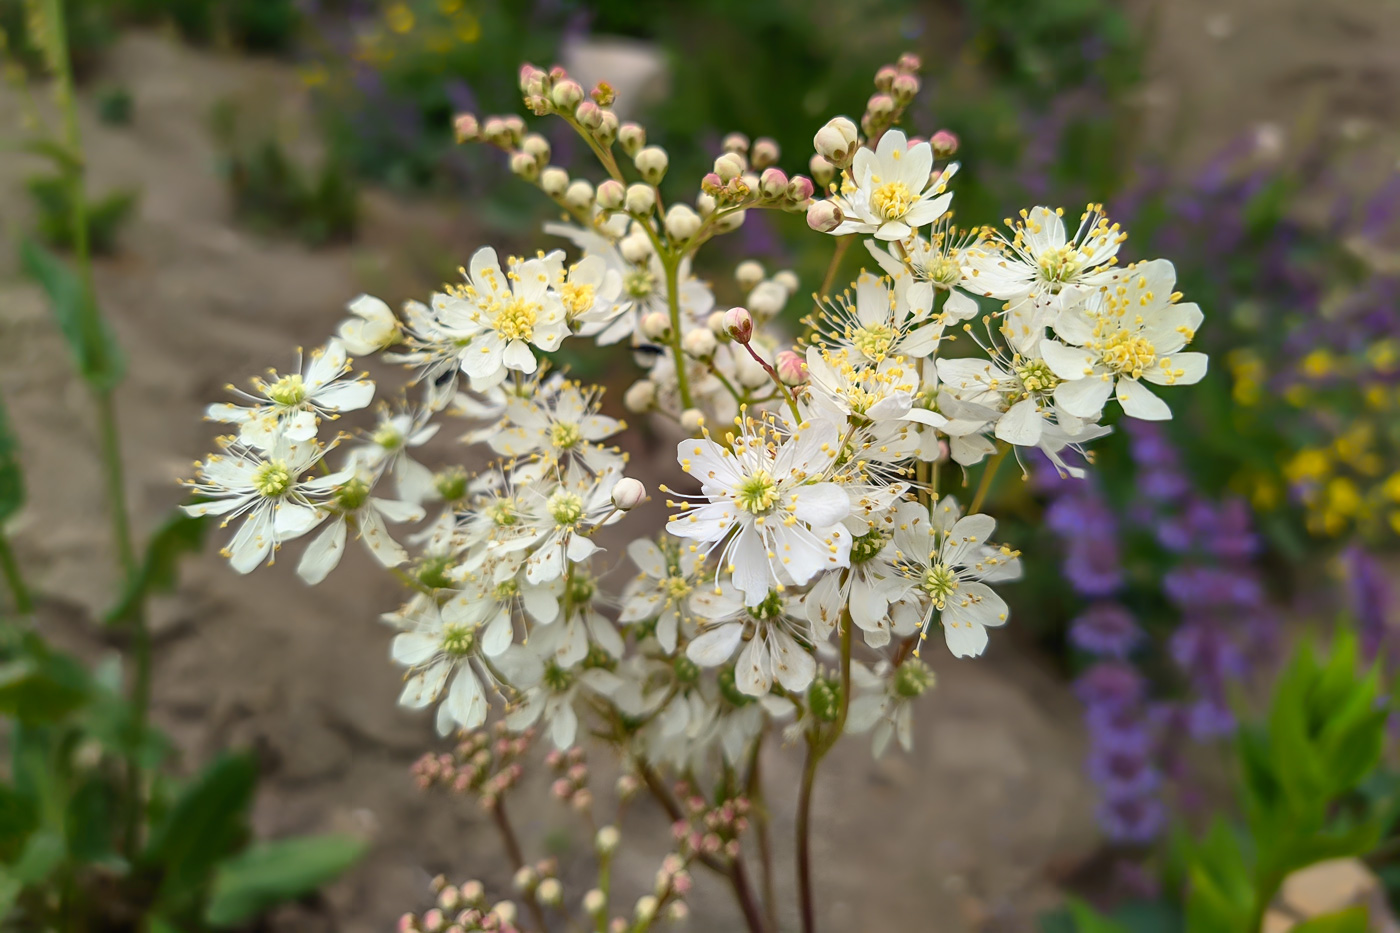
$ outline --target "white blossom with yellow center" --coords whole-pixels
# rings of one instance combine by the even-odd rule
[[[875,150],[862,148],[857,151],[841,195],[836,199],[846,219],[832,231],[832,235],[865,234],[886,241],[903,240],[920,227],[934,223],[948,210],[953,195],[946,192],[947,183],[956,170],[956,164],[950,165],[935,177],[933,170],[934,155],[927,141],[910,146],[904,132],[889,129],[880,139]]]
[[[876,364],[893,357],[919,359],[930,356],[938,346],[943,330],[942,322],[933,317],[934,288],[929,282],[915,281],[907,270],[892,278],[880,277],[864,271],[856,281],[853,294],[849,291],[827,303],[820,314],[812,317],[809,321],[822,343],[833,350],[848,350],[853,357]]]

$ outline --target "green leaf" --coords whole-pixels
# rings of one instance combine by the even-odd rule
[[[129,620],[151,592],[172,590],[177,581],[179,559],[184,554],[198,551],[202,546],[210,521],[207,517],[193,517],[177,511],[161,527],[150,540],[140,568],[129,582],[118,604],[107,613],[106,622],[113,624]]]
[[[365,842],[352,836],[327,835],[291,839],[254,846],[219,865],[206,918],[211,925],[223,927],[234,926],[249,920],[273,905],[306,895],[340,875],[362,857],[367,847]]]
[[[14,877],[22,883],[28,885],[38,884],[50,876],[64,859],[66,852],[63,838],[58,831],[50,829],[43,829],[30,836],[21,854],[11,870]]]
[[[257,768],[252,756],[226,754],[215,760],[184,789],[153,833],[141,860],[165,873],[157,896],[160,903],[175,906],[187,903],[197,895],[212,873],[214,866],[236,848],[246,836],[246,812],[252,801],[257,779]]]
[[[14,860],[22,849],[28,837],[38,825],[38,817],[31,799],[19,793],[8,784],[0,784],[0,862],[9,862]]]
[[[27,723],[52,722],[64,718],[83,704],[89,695],[87,674],[81,664],[74,659],[50,649],[32,632],[24,636],[22,651],[12,659],[0,664],[0,713]]]
[[[1132,933],[1131,930],[1099,912],[1085,902],[1076,898],[1071,898],[1067,900],[1068,908],[1075,922],[1077,933]]]
[[[3,399],[0,399],[0,525],[14,515],[23,504],[25,497],[23,477],[18,458],[18,442],[11,428]]]
[[[63,260],[32,239],[26,237],[20,245],[20,258],[25,271],[39,283],[47,295],[61,331],[68,342],[80,374],[90,385],[99,390],[109,390],[119,383],[124,373],[124,361],[114,336],[101,318],[77,273]]]
[[[1368,933],[1370,927],[1368,907],[1358,906],[1340,912],[1313,918],[1294,927],[1292,933]]]
[[[116,857],[115,842],[117,827],[118,802],[116,789],[101,774],[90,774],[82,781],[69,799],[66,825],[68,850],[76,861],[87,863],[110,862]]]

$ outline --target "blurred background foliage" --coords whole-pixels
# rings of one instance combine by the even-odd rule
[[[1207,312],[1198,341],[1212,355],[1212,371],[1167,425],[1118,430],[1097,447],[1099,481],[1065,485],[1038,463],[1024,463],[1030,483],[1005,471],[995,492],[1013,527],[1006,534],[1030,553],[1051,554],[1019,588],[1018,624],[1050,652],[1084,698],[1092,748],[1089,768],[1104,793],[1101,820],[1115,856],[1140,864],[1176,823],[1194,820],[1195,746],[1218,747],[1233,740],[1241,687],[1276,673],[1286,606],[1329,586],[1341,593],[1363,659],[1392,672],[1397,658],[1393,572],[1400,528],[1400,269],[1383,247],[1399,232],[1400,177],[1359,187],[1320,145],[1279,149],[1251,135],[1198,167],[1145,148],[1132,96],[1140,90],[1149,7],[1101,0],[707,0],[667,5],[608,0],[67,0],[73,57],[81,77],[100,82],[102,53],[123,27],[156,25],[198,45],[282,58],[297,69],[314,102],[321,155],[308,162],[273,130],[248,134],[233,104],[211,115],[236,216],[262,234],[288,234],[318,246],[355,236],[360,186],[381,186],[408,198],[449,200],[489,236],[523,244],[552,211],[528,186],[513,183],[498,152],[453,144],[452,116],[519,112],[518,66],[569,61],[598,44],[659,58],[658,78],[636,89],[634,118],[671,154],[670,178],[693,189],[731,130],[774,138],[788,172],[805,172],[813,132],[832,114],[861,112],[876,68],[912,48],[924,59],[924,86],[907,122],[915,135],[950,129],[962,141],[954,204],[959,225],[986,225],[1034,202],[1065,206],[1068,220],[1087,201],[1100,202],[1129,232],[1125,260],[1169,256],[1177,266],[1180,289]],[[753,257],[815,285],[830,256],[831,242],[807,234],[801,217],[752,211],[743,229],[712,251],[704,268],[724,301],[733,260]],[[117,228],[135,207],[119,193],[92,210],[95,243],[119,250]],[[23,0],[0,0],[0,24],[13,55],[30,57]],[[555,163],[589,175],[582,148],[563,125],[536,124],[552,143]],[[63,248],[62,203],[36,178],[42,237]],[[121,124],[142,108],[122,87],[103,87],[104,115]],[[865,255],[848,255],[843,272],[872,264]]]

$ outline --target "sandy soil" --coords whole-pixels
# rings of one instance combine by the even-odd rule
[[[127,84],[138,104],[134,127],[114,131],[84,114],[96,190],[136,184],[145,194],[120,256],[100,265],[98,290],[131,365],[119,395],[130,499],[143,534],[182,498],[174,483],[207,448],[213,433],[198,415],[224,383],[287,361],[292,347],[324,340],[346,299],[367,287],[393,302],[431,285],[419,256],[466,255],[471,233],[447,210],[370,196],[362,240],[349,247],[311,253],[289,242],[263,242],[231,226],[205,123],[211,103],[228,93],[278,103],[293,122],[304,104],[289,73],[266,63],[226,60],[139,35],[125,38],[112,58],[113,78]],[[483,877],[503,890],[508,875],[489,824],[468,806],[417,792],[406,770],[419,753],[438,746],[427,720],[394,707],[401,677],[387,659],[389,634],[374,618],[396,604],[395,586],[354,550],[327,586],[302,587],[287,561],[242,580],[212,550],[187,562],[180,591],[157,606],[156,720],[176,738],[188,768],[228,745],[258,748],[267,773],[255,820],[265,836],[352,828],[374,839],[370,857],[330,891],[325,915],[288,920],[291,929],[383,930],[404,909],[424,906],[430,876]],[[1055,879],[1093,852],[1092,794],[1080,769],[1083,751],[1077,703],[1040,662],[1007,637],[976,664],[934,655],[939,684],[919,711],[915,753],[872,763],[861,740],[845,745],[818,782],[816,869],[825,930],[1030,930],[1034,915],[1055,901]],[[1384,54],[1400,31],[1400,10],[1353,0],[1320,6],[1296,0],[1179,1],[1160,5],[1145,105],[1195,125],[1190,151],[1204,153],[1252,122],[1286,120],[1313,91],[1376,122],[1393,113],[1398,62]],[[31,501],[14,531],[24,567],[45,596],[42,619],[54,636],[94,656],[105,648],[84,619],[111,598],[104,507],[89,408],[37,291],[21,280],[8,257],[0,273],[0,384],[23,444]],[[777,839],[790,839],[798,755],[786,752],[767,768],[778,805]],[[565,820],[536,788],[524,790],[515,818],[540,855],[547,828]],[[695,900],[697,930],[731,929],[723,892],[707,886]],[[19,201],[18,181],[33,168],[11,159],[0,171],[6,205]],[[655,865],[640,858],[626,867],[631,878],[648,879]],[[664,831],[660,819],[637,816],[636,831]],[[1323,49],[1313,39],[1330,29],[1339,37]],[[2,98],[0,119],[11,119],[15,101]],[[6,209],[6,224],[20,230],[18,211]],[[791,866],[783,864],[779,884],[791,888]]]

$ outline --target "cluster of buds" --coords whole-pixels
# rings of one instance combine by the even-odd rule
[[[581,813],[590,812],[594,797],[588,785],[590,775],[585,759],[585,753],[581,747],[575,745],[566,752],[552,750],[546,757],[546,765],[559,776],[551,784],[551,791],[557,799]]]
[[[774,164],[779,156],[779,147],[774,140],[762,138],[752,143],[742,133],[732,133],[724,140],[723,153],[715,160],[712,171],[702,178],[701,190],[718,207],[746,207],[760,204],[790,211],[805,210],[815,190],[812,180],[800,174],[791,178]]]
[[[520,760],[529,749],[534,739],[534,730],[528,730],[517,735],[511,734],[502,723],[496,723],[489,735],[485,730],[463,733],[458,744],[451,753],[423,756],[411,767],[421,789],[440,786],[459,794],[475,794],[484,809],[493,808],[504,794],[518,783],[524,773]]]
[[[437,905],[420,915],[412,913],[404,914],[397,923],[398,933],[521,933],[516,925],[517,910],[513,902],[503,901],[490,906],[486,902],[484,887],[480,881],[472,880],[458,886],[449,885],[441,875],[432,882],[437,898]]]
[[[712,856],[723,855],[731,859],[737,857],[740,851],[739,837],[749,826],[748,816],[751,806],[746,796],[733,797],[713,806],[691,786],[683,782],[676,786],[677,795],[681,798],[684,816],[672,824],[672,833],[679,846],[681,852],[689,856]]]
[[[866,137],[876,140],[886,130],[900,120],[906,108],[912,103],[920,88],[920,81],[917,75],[922,66],[919,57],[911,53],[904,53],[895,64],[884,66],[877,70],[874,81],[877,92],[869,98],[860,125]]]
[[[563,888],[558,876],[558,861],[552,857],[539,860],[533,865],[523,865],[515,873],[512,880],[513,888],[524,897],[535,901],[546,906],[557,908],[563,904]]]

